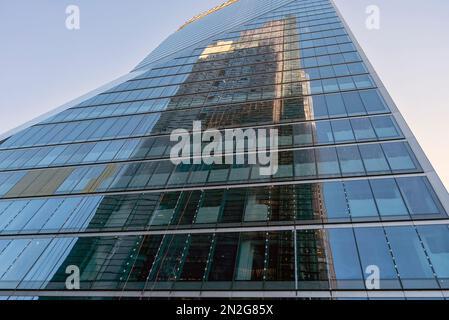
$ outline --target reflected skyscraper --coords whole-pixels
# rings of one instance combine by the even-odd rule
[[[0,138],[0,295],[6,299],[80,297],[94,298],[215,297],[274,297],[309,299],[449,297],[449,201],[448,194],[386,90],[331,0],[231,0],[188,21],[149,55],[128,74]],[[193,121],[201,121],[203,129],[254,128],[278,129],[278,171],[270,176],[260,175],[258,164],[174,164],[170,159],[171,146],[170,133],[176,129],[193,130]],[[379,284],[372,287],[373,270],[378,270]],[[79,287],[73,283],[73,270],[79,270]]]

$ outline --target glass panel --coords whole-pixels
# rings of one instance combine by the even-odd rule
[[[332,117],[336,117],[345,116],[347,115],[343,100],[341,94],[330,94],[325,96],[329,112],[329,116]]]
[[[153,188],[157,188],[164,187],[170,175],[174,168],[174,165],[169,161],[160,161],[157,167],[154,171],[150,179],[147,184],[147,187]]]
[[[348,199],[349,207],[351,216],[353,219],[357,219],[369,217],[378,217],[378,214],[376,206],[371,190],[369,183],[365,179],[360,181],[349,181],[344,183]]]
[[[358,150],[357,146],[350,146],[346,147],[341,147],[337,148],[339,161],[340,161],[341,171],[344,176],[364,175],[365,173],[364,167]]]
[[[388,164],[384,154],[379,144],[370,144],[368,145],[360,145],[359,148],[362,157],[367,173],[372,174],[386,174],[391,172]]]
[[[328,116],[328,112],[325,99],[324,100],[324,96],[312,96],[314,97],[310,97],[310,101],[311,107],[313,110],[313,114],[315,119],[320,119],[329,117]]]
[[[242,233],[240,237],[239,248],[235,276],[235,280],[240,281],[263,281],[264,267],[265,253],[266,237],[264,233]]]
[[[268,238],[268,245],[267,252],[268,258],[266,262],[266,267],[264,271],[265,288],[276,289],[293,289],[295,276],[294,277],[295,266],[294,257],[295,259],[294,251],[293,236],[293,232],[270,232]]]
[[[335,176],[340,176],[340,170],[337,155],[335,148],[321,148],[316,150],[316,158],[318,170],[318,174],[320,177]]]
[[[406,208],[401,195],[394,179],[382,179],[380,180],[373,180],[370,182],[377,205],[379,211],[381,216],[408,216],[408,212]]]
[[[349,120],[339,120],[337,121],[332,121],[331,123],[336,143],[350,142],[355,140],[354,134],[351,126]]]
[[[386,143],[381,145],[384,151],[390,166],[393,172],[412,172],[418,170],[419,167],[416,161],[412,155],[410,148],[406,144],[402,143]]]
[[[212,235],[192,235],[191,237],[190,244],[185,260],[182,266],[182,270],[180,274],[179,281],[198,281],[200,286],[203,279],[205,271],[208,261],[211,245]]]
[[[228,233],[222,234],[218,233],[215,238],[215,247],[209,269],[208,276],[208,282],[217,282],[213,284],[205,284],[205,288],[215,288],[230,289],[233,278],[235,266],[239,235],[238,233]]]
[[[447,289],[449,288],[449,232],[448,225],[437,225],[433,226],[418,226],[418,232],[420,235],[428,256],[442,288]]]
[[[244,212],[245,201],[246,195],[246,189],[231,189],[226,192],[226,195],[221,222],[226,223],[238,223],[242,221],[242,217]]]
[[[326,244],[327,240],[323,230],[301,230],[297,232],[297,241],[296,245],[297,257],[297,269],[298,289],[303,290],[307,290],[328,289],[329,287],[328,276],[329,272],[325,254],[326,250]]]
[[[306,150],[298,150],[294,151],[295,165],[295,177],[312,177],[316,176],[316,167],[314,149],[308,149]]]
[[[318,144],[333,144],[334,142],[333,134],[332,133],[332,129],[329,122],[327,121],[322,121],[320,122],[316,122],[315,125],[314,129],[315,143]]]
[[[216,223],[219,218],[223,196],[223,190],[208,190],[203,193],[203,200],[198,211],[195,221],[195,223]]]
[[[341,182],[331,182],[329,183],[323,183],[322,185],[323,195],[325,207],[324,209],[328,220],[333,221],[337,220],[340,221],[348,221],[350,216],[349,215],[348,204],[347,204],[345,191]]]
[[[363,278],[360,266],[361,266],[352,229],[329,229],[328,232],[331,251],[332,260],[335,273],[334,287],[340,289],[364,289]]]
[[[348,115],[361,115],[366,114],[366,112],[361,99],[358,93],[359,92],[348,92],[346,93],[342,93],[343,98],[346,108]]]
[[[377,90],[366,90],[364,91],[360,91],[360,95],[362,99],[366,109],[369,113],[375,113],[384,112],[388,111],[388,110],[384,101],[380,96]]]
[[[372,272],[368,267],[375,266],[379,269],[380,281],[380,285],[379,289],[383,290],[394,289],[401,289],[394,263],[387,243],[385,234],[382,228],[354,228],[358,249],[365,277],[365,281]]]
[[[437,198],[428,182],[425,178],[421,177],[409,177],[405,178],[396,179],[407,206],[409,210],[412,215],[441,215],[444,211],[441,206]],[[415,196],[419,194],[419,197]]]
[[[371,121],[373,125],[377,135],[380,139],[385,139],[401,137],[399,130],[394,123],[392,118],[390,117],[384,116],[386,117],[375,117],[371,118]]]
[[[304,146],[313,144],[312,128],[312,124],[308,122],[306,123],[302,123],[293,125],[294,140],[293,141],[294,145],[299,146]]]
[[[359,118],[355,119],[351,119],[351,124],[357,141],[374,140],[376,139],[376,135],[372,127],[369,119],[367,118]]]
[[[269,203],[270,201],[269,194],[265,188],[256,188],[248,190],[246,201],[244,219],[245,222],[252,221],[267,221],[269,216],[270,208]]]
[[[437,284],[421,243],[414,227],[386,227],[385,229],[391,245],[392,251],[402,282],[404,289],[437,288]]]

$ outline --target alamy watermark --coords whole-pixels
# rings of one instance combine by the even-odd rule
[[[203,132],[201,121],[194,121],[192,133],[184,129],[177,129],[172,132],[170,136],[170,140],[178,143],[173,146],[170,153],[170,158],[173,164],[199,164],[203,163],[208,165],[215,164],[233,164],[242,165],[244,164],[259,165],[259,175],[273,175],[277,173],[278,169],[278,130],[261,128],[256,129],[250,128],[244,129],[224,129],[224,137],[221,131],[214,129],[208,129]]]
[[[371,5],[366,7],[366,13],[368,16],[366,19],[365,24],[367,29],[370,30],[379,30],[380,28],[380,10],[379,6],[375,5]]]
[[[65,285],[67,290],[79,290],[80,288],[80,271],[78,266],[74,265],[70,265],[66,267],[65,273],[68,274],[67,279],[66,277]]]
[[[76,5],[70,5],[66,7],[66,11],[65,12],[67,16],[65,21],[65,25],[68,30],[79,30],[80,28],[80,10],[78,6]]]
[[[365,272],[367,275],[365,282],[366,289],[369,290],[379,290],[380,288],[380,268],[376,265],[370,265],[366,267]]]

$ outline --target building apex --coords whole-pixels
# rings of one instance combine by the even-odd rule
[[[206,16],[222,9],[240,0],[229,0],[217,6],[206,11],[195,16],[182,25],[178,30],[178,31],[182,29],[186,26],[196,21],[201,19]]]

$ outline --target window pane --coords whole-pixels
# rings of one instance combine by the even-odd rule
[[[414,227],[386,227],[385,229],[391,245],[392,251],[402,282],[404,289],[436,288],[437,284],[434,277],[428,261],[425,254],[419,238]]]
[[[314,97],[310,97],[311,107],[313,110],[313,114],[315,119],[328,118],[328,112],[324,96],[312,96]]]
[[[239,248],[237,263],[235,274],[235,280],[240,281],[263,281],[263,274],[265,254],[265,233],[242,233],[240,237]]]
[[[400,134],[391,117],[372,117],[371,120],[375,129],[377,136],[381,139],[387,139],[392,138],[401,137],[401,134]]]
[[[383,174],[390,173],[390,169],[384,154],[379,144],[370,144],[368,145],[360,145],[359,148],[362,157],[367,173],[374,174]]]
[[[361,115],[366,114],[366,112],[361,99],[358,93],[359,92],[348,92],[346,93],[342,93],[342,94],[346,108],[348,115]]]
[[[343,100],[341,94],[330,94],[325,96],[329,112],[329,116],[332,117],[346,116],[347,115]]]
[[[424,215],[441,214],[445,211],[441,207],[439,202],[430,185],[426,179],[422,177],[412,177],[408,178],[404,178],[396,179],[407,206],[409,210],[412,215]]]
[[[329,122],[327,121],[316,122],[315,125],[314,131],[315,137],[315,143],[318,144],[330,144],[334,143],[334,140],[331,127]]]
[[[241,222],[244,211],[246,195],[246,189],[230,189],[226,191],[225,203],[223,208],[223,212],[221,222],[226,223],[237,223]]]
[[[408,212],[398,188],[394,179],[384,179],[380,180],[373,180],[370,182],[377,205],[379,211],[381,216],[408,216]]]
[[[368,266],[378,266],[380,273],[380,289],[384,290],[387,289],[401,289],[397,273],[394,266],[393,259],[390,253],[385,234],[382,228],[354,228],[357,244],[364,273],[366,279],[371,274],[366,272]]]
[[[434,226],[418,226],[418,232],[420,235],[429,258],[440,282],[441,287],[448,290],[449,286],[449,232],[448,225],[436,225]]]
[[[293,289],[295,276],[294,277],[295,265],[294,259],[295,257],[294,252],[293,233],[289,231],[287,232],[270,232],[268,238],[268,254],[267,267],[265,271],[265,288],[279,289],[281,288],[288,289]]]
[[[364,180],[359,181],[349,181],[344,183],[347,195],[351,217],[356,219],[366,217],[377,217],[378,215],[377,210],[368,181]]]
[[[210,248],[212,237],[211,235],[192,235],[186,256],[185,260],[182,266],[182,270],[179,279],[181,281],[193,281],[202,282],[205,271],[208,261]]]
[[[338,155],[340,163],[341,169],[342,174],[348,176],[360,175],[364,175],[365,173],[364,167],[358,150],[357,146],[350,146],[346,147],[341,147],[337,148]]]
[[[228,179],[230,182],[241,181],[248,181],[250,174],[251,168],[249,165],[243,164],[236,164],[234,163],[231,168]]]
[[[316,150],[316,158],[319,176],[325,177],[326,176],[340,176],[340,170],[337,155],[335,148],[321,148]]]
[[[223,234],[217,233],[215,240],[215,251],[214,249],[208,280],[210,282],[229,282],[225,283],[205,284],[209,288],[217,288],[230,289],[231,285],[230,283],[233,279],[239,237],[239,233],[229,233]]]
[[[297,241],[296,245],[297,257],[297,269],[298,289],[303,290],[329,289],[328,273],[329,274],[325,256],[327,239],[325,239],[325,235],[323,230],[299,230],[296,235]]]
[[[299,146],[310,145],[313,143],[312,130],[312,126],[310,122],[305,122],[307,123],[302,123],[293,125],[294,141],[294,145]]]
[[[390,166],[393,172],[408,172],[417,171],[419,167],[416,161],[412,155],[410,148],[404,143],[386,143],[381,145],[384,151]]]
[[[354,236],[352,229],[329,229],[328,232],[331,250],[332,259],[336,278],[336,287],[340,289],[360,289],[364,288],[362,279],[363,279]]]
[[[336,121],[332,121],[331,123],[332,127],[333,134],[334,132],[335,142],[337,143],[346,142],[350,142],[355,140],[353,131],[351,126],[349,120],[340,120]]]
[[[204,192],[203,197],[204,198],[198,210],[196,218],[195,223],[216,223],[219,217],[221,209],[221,205],[223,197],[223,190],[209,190]]]
[[[370,119],[364,118],[360,118],[356,119],[351,119],[351,124],[353,128],[357,141],[372,140],[376,139],[376,135],[373,129],[369,120]]]
[[[306,150],[297,150],[294,152],[295,162],[295,176],[300,177],[312,177],[316,176],[316,172],[315,155],[313,149],[308,149]]]
[[[270,200],[269,193],[265,188],[256,188],[248,190],[246,201],[244,219],[245,222],[252,221],[266,221],[268,220],[270,208],[269,204]]]
[[[331,182],[327,183],[323,183],[322,188],[325,208],[324,209],[327,215],[327,219],[330,221],[340,220],[345,221],[349,220],[349,216],[348,205],[346,199],[345,191],[341,182]]]
[[[152,175],[150,180],[148,181],[147,186],[152,188],[156,188],[165,186],[166,183],[174,168],[174,165],[169,161],[160,161],[157,167],[154,171]]]
[[[377,90],[366,90],[364,91],[360,91],[360,95],[363,101],[365,107],[369,114],[370,113],[376,113],[388,111],[388,110],[384,101],[380,96]]]

